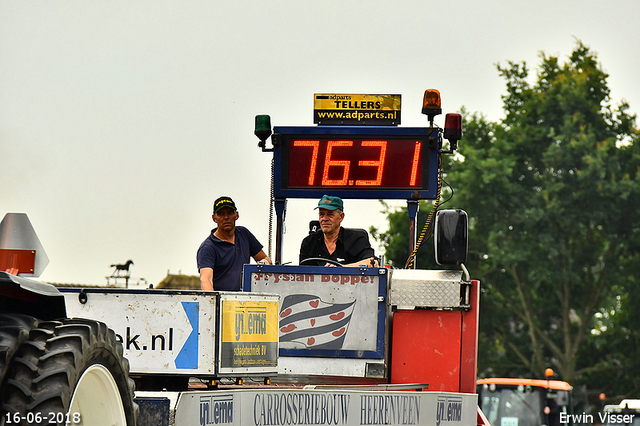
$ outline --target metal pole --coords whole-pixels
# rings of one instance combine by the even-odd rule
[[[274,199],[274,205],[276,213],[276,238],[275,257],[274,264],[282,264],[282,245],[284,229],[284,221],[286,214],[286,199]]]
[[[417,225],[416,227],[418,213],[419,209],[419,200],[407,200],[407,204],[410,222],[409,229],[409,256],[413,255],[417,238]],[[414,270],[416,267],[416,260],[415,257],[412,263]]]

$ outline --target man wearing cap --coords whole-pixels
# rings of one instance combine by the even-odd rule
[[[368,233],[362,229],[352,229],[340,227],[344,217],[343,199],[334,196],[324,195],[320,200],[318,204],[320,229],[304,238],[301,245],[299,257],[300,262],[310,258],[320,258],[334,260],[346,266],[357,266],[362,265],[377,266],[377,262],[374,257],[374,251],[369,242]],[[310,261],[303,264],[318,265],[325,265],[323,261]]]
[[[248,263],[252,256],[256,261],[271,264],[271,260],[263,251],[262,246],[256,238],[247,228],[234,225],[239,216],[235,203],[230,197],[224,196],[214,200],[212,220],[218,225],[199,247],[196,258],[199,271],[202,290],[231,291],[241,291],[241,278],[243,265]]]

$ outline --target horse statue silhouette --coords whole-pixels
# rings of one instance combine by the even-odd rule
[[[119,277],[121,272],[124,272],[124,276],[128,276],[129,274],[129,267],[135,263],[131,260],[129,260],[123,264],[112,264],[111,267],[115,268],[115,269],[112,275],[114,277]]]

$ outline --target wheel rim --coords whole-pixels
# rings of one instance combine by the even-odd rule
[[[93,425],[126,426],[126,418],[120,394],[116,383],[108,369],[99,364],[94,364],[85,370],[80,379],[74,391],[69,410],[69,421],[73,421],[75,413],[79,413],[81,424],[86,425]]]

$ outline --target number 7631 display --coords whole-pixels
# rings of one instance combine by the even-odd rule
[[[422,160],[424,140],[410,139],[307,139],[293,138],[288,140],[288,188],[353,188],[404,189],[421,188],[423,184]]]

